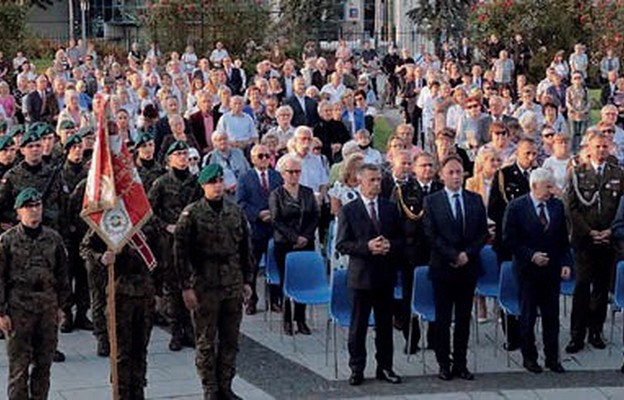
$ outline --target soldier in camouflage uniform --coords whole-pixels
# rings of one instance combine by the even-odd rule
[[[184,209],[176,226],[175,235],[175,263],[186,307],[191,310],[196,332],[196,364],[204,391],[204,400],[218,399],[223,400],[241,399],[230,389],[234,377],[243,299],[248,300],[252,293],[250,285],[253,280],[254,266],[251,258],[248,224],[241,207],[224,199],[223,169],[218,165],[209,165],[202,170],[198,179],[204,192],[204,196]]]
[[[15,157],[16,159],[17,147],[13,139],[10,135],[5,135],[0,137],[0,176],[2,176],[14,165]]]
[[[183,345],[190,346],[194,345],[193,329],[188,311],[184,308],[181,291],[177,286],[171,284],[177,280],[173,263],[173,234],[180,214],[186,206],[202,197],[202,190],[195,177],[189,172],[188,145],[181,141],[176,141],[168,147],[166,154],[168,161],[169,171],[154,182],[148,193],[148,197],[152,207],[153,215],[150,226],[159,236],[159,269],[158,274],[164,283],[163,288],[163,305],[165,313],[165,317],[170,324],[172,332],[172,337],[168,347],[173,351],[180,351]]]
[[[99,276],[106,276],[108,265],[115,264],[115,289],[117,349],[117,361],[119,382],[119,395],[121,400],[145,400],[144,389],[146,385],[147,355],[147,349],[153,325],[154,301],[154,287],[150,273],[142,258],[132,246],[126,245],[119,254],[107,250],[107,246],[91,229],[84,238],[81,244],[81,254],[84,258],[89,271]]]
[[[155,180],[166,172],[162,165],[156,161],[154,157],[155,149],[155,144],[153,136],[151,133],[142,133],[137,140],[135,144],[136,155],[135,162],[139,176],[140,176],[144,187],[148,191]]]
[[[43,162],[42,157],[42,142],[40,136],[45,124],[34,125],[22,137],[20,144],[20,150],[25,159],[6,172],[0,182],[0,208],[3,222],[13,224],[17,221],[15,212],[11,207],[20,191],[28,187],[33,187],[42,194],[44,206],[43,213],[43,224],[63,234],[64,230],[61,224],[62,218],[61,214],[64,209],[64,195],[60,178],[53,168]],[[54,361],[61,362],[65,360],[65,355],[59,351],[55,351]]]
[[[35,188],[26,188],[17,195],[14,206],[21,222],[0,236],[0,274],[3,278],[0,282],[0,329],[6,334],[9,365],[8,400],[44,400],[48,398],[50,382],[50,370],[57,343],[57,323],[60,310],[66,306],[70,293],[66,265],[66,253],[61,236],[55,231],[42,225],[42,206],[41,195]]]
[[[22,124],[15,124],[8,130],[8,135],[12,137],[13,141],[17,147],[16,156],[13,165],[17,164],[23,160],[23,154],[19,150],[19,145],[23,136],[25,133],[25,126]]]
[[[72,218],[80,216],[72,216],[68,201],[67,208],[64,214],[68,217],[67,234],[64,236],[68,252],[69,262],[70,283],[74,282],[72,300],[68,309],[64,310],[65,318],[60,328],[62,333],[67,333],[75,329],[92,330],[93,326],[86,315],[90,305],[86,270],[82,259],[79,253],[79,245],[85,233],[77,231],[71,222]],[[71,195],[80,181],[86,178],[87,172],[83,160],[83,152],[82,139],[78,134],[74,134],[64,140],[64,149],[66,153],[66,158],[60,174],[64,192],[67,198]],[[76,315],[74,320],[72,313],[72,305],[76,304]],[[80,213],[80,209],[72,211]],[[63,123],[71,121],[63,121]]]
[[[63,148],[62,144],[58,143],[55,130],[48,124],[41,123],[39,127],[40,137],[42,141],[43,162],[55,168],[60,163],[62,163],[63,153]]]
[[[603,338],[603,325],[607,314],[608,299],[615,267],[615,252],[611,242],[611,224],[614,220],[620,199],[624,193],[624,173],[621,168],[608,162],[609,150],[613,143],[602,132],[593,132],[586,136],[590,162],[581,164],[574,168],[565,197],[571,228],[572,243],[575,250],[575,267],[576,279],[571,316],[571,339],[566,348],[566,352],[575,353],[583,349],[586,337],[589,333],[588,341],[595,349],[604,349],[606,344]]]

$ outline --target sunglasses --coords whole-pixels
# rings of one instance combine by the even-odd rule
[[[506,136],[507,134],[507,132],[505,131],[494,131],[493,134],[495,135],[499,135]]]
[[[285,170],[286,173],[291,174],[299,174],[301,173],[301,169],[296,169],[294,170]]]
[[[271,156],[267,153],[259,153],[261,154],[257,154],[256,157],[261,160],[264,159],[269,159],[270,157]]]
[[[472,104],[470,105],[469,106],[468,104],[467,109],[471,109],[480,108],[480,105],[478,104]]]
[[[545,138],[550,138],[554,137],[554,133],[548,133],[541,135]]]
[[[614,134],[615,132],[615,130],[613,129],[604,129],[606,130],[602,130],[601,132],[607,134]]]
[[[199,161],[199,157],[190,157],[189,160],[194,161]]]

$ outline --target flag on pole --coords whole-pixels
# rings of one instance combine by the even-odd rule
[[[111,251],[119,252],[127,243],[135,248],[141,256],[150,270],[156,266],[156,260],[148,245],[144,234],[140,231],[142,227],[152,215],[152,210],[140,178],[133,162],[132,157],[120,135],[109,135],[109,130],[115,129],[114,125],[110,125],[101,112],[98,124],[92,162],[88,173],[86,188],[81,216],[86,222],[108,246]]]

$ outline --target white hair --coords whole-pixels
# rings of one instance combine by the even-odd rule
[[[540,167],[532,171],[530,175],[530,185],[532,188],[535,184],[543,182],[555,182],[554,173],[549,169]]]
[[[276,170],[281,173],[285,170],[287,164],[290,163],[295,163],[301,167],[302,166],[302,162],[301,158],[293,154],[289,153],[283,155],[277,162],[276,166]]]

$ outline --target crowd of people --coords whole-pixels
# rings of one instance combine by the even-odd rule
[[[426,345],[436,351],[441,379],[474,379],[465,362],[473,300],[480,324],[498,316],[482,297],[473,298],[481,267],[479,253],[490,242],[500,263],[513,259],[520,286],[521,317],[504,319],[507,351],[522,350],[525,369],[540,373],[533,331],[538,307],[542,316],[547,369],[563,373],[558,351],[560,279],[576,278],[568,353],[582,351],[586,340],[596,349],[606,348],[602,332],[617,256],[616,243],[624,237],[624,205],[619,203],[624,189],[624,78],[619,78],[619,60],[610,50],[600,64],[602,87],[600,120],[591,127],[587,54],[580,43],[567,60],[559,51],[540,82],[528,80],[531,51],[519,34],[508,49],[494,35],[480,60],[466,38],[456,48],[445,43],[439,56],[389,47],[383,56],[367,42],[358,50],[341,40],[335,53],[325,59],[312,41],[306,44],[300,57],[288,58],[278,44],[250,71],[219,42],[208,58],[199,57],[191,46],[164,56],[153,43],[145,53],[135,42],[124,60],[97,53],[91,43],[73,42],[57,50],[51,67],[39,72],[21,51],[10,63],[0,54],[0,226],[0,325],[9,343],[9,399],[47,398],[51,360],[64,361],[56,336],[57,307],[61,333],[92,329],[100,356],[110,356],[106,312],[106,266],[115,264],[119,313],[119,389],[123,399],[144,399],[147,343],[154,323],[170,326],[170,351],[196,346],[198,370],[207,399],[238,399],[231,390],[241,317],[258,312],[257,270],[270,244],[282,278],[288,253],[316,249],[325,253],[331,271],[346,267],[354,304],[349,339],[351,385],[362,384],[366,357],[365,338],[371,309],[375,309],[378,379],[398,384],[401,380],[392,370],[392,328],[400,329],[406,338],[404,353],[418,352],[421,334],[409,308],[415,267],[428,265],[435,292],[436,322],[428,325]],[[107,103],[110,135],[118,135],[130,150],[154,213],[144,229],[159,265],[152,273],[130,245],[115,255],[79,217],[103,101]],[[283,315],[283,333],[311,335],[303,305],[284,301],[280,286],[271,286],[266,307]],[[399,124],[381,149],[373,147],[378,110],[399,105],[405,122]],[[403,301],[392,298],[398,272],[402,277]],[[455,333],[451,350],[450,331],[453,320]]]

